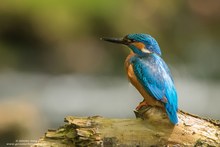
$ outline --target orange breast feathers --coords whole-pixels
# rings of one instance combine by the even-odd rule
[[[135,46],[139,49],[141,49],[145,48],[145,45],[143,43],[139,42],[135,42],[131,44]]]
[[[129,80],[134,87],[138,90],[145,100],[149,105],[163,107],[161,103],[161,102],[158,101],[148,94],[148,93],[143,87],[137,79],[135,74],[133,70],[133,67],[129,60],[130,60],[131,57],[134,56],[134,53],[130,52],[132,53],[126,58],[125,63],[125,67],[127,74]]]

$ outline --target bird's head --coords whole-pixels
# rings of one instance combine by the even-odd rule
[[[144,55],[150,53],[155,53],[161,56],[161,51],[159,45],[155,39],[151,36],[147,34],[131,34],[127,35],[123,38],[101,38],[102,40],[107,41],[114,43],[123,44],[128,46],[135,54],[140,55]]]

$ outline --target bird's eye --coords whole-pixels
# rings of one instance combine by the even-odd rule
[[[135,42],[135,40],[134,39],[130,39],[129,38],[130,42]]]
[[[133,39],[131,39],[127,37],[129,36],[125,36],[124,39],[126,42],[130,43],[137,42]]]
[[[130,43],[132,43],[136,41],[134,39],[130,39],[126,38],[126,41]]]

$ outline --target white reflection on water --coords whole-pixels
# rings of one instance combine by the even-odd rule
[[[99,115],[106,117],[122,117],[120,118],[135,117],[132,111],[142,99],[138,92],[130,85],[125,77],[97,77],[77,75],[52,76],[39,74],[15,73],[0,73],[0,102],[7,101],[27,101],[33,104],[41,113],[43,119],[45,119],[52,124],[62,123],[64,117],[68,115],[86,116]],[[179,98],[179,107],[184,110],[199,115],[211,117],[216,119],[220,119],[220,109],[219,105],[220,101],[219,97],[220,93],[220,84],[215,84],[208,82],[203,82],[187,77],[175,77],[175,82],[178,90]]]

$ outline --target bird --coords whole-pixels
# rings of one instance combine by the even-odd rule
[[[178,97],[173,78],[170,70],[168,66],[162,58],[161,50],[159,45],[155,38],[148,34],[139,33],[135,34],[129,34],[122,38],[118,38],[104,37],[99,39],[113,43],[125,45],[130,48],[130,53],[127,57],[125,61],[125,67],[128,78],[130,82],[139,92],[144,98],[142,102],[137,106],[136,110],[140,109],[144,105],[160,107],[165,111],[172,125],[178,124],[178,118],[177,114],[178,108]]]

